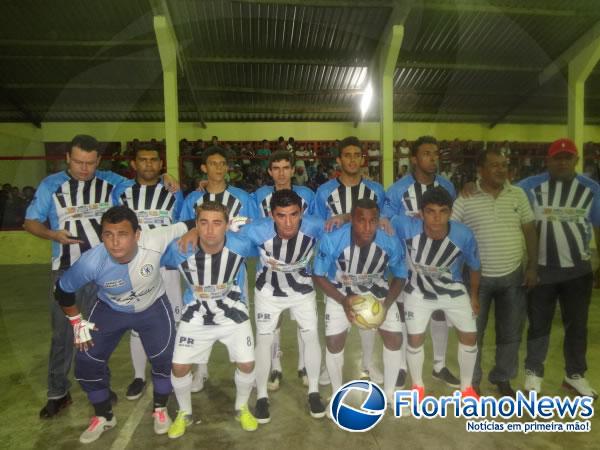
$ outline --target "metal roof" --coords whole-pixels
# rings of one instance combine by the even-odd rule
[[[173,24],[185,70],[179,73],[180,121],[357,121],[358,103],[371,71],[383,31],[399,9],[406,9],[404,38],[394,75],[394,112],[396,120],[553,123],[566,122],[567,104],[566,68],[559,58],[600,22],[600,3],[596,0],[433,0],[410,1],[358,0],[105,0],[97,2],[31,0],[18,2],[3,2],[0,23],[0,121],[159,121],[164,119],[161,65],[152,22],[157,6],[168,13]],[[600,124],[600,72],[594,72],[586,85],[586,121]],[[365,121],[378,119],[378,105],[373,105]]]

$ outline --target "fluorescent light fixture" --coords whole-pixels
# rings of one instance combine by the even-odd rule
[[[371,104],[373,95],[373,90],[371,82],[369,81],[366,86],[360,102],[361,117],[363,117],[364,118]]]

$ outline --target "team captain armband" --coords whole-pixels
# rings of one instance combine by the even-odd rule
[[[62,306],[66,307],[74,305],[76,301],[75,292],[70,293],[63,290],[60,285],[60,280],[57,280],[54,290],[54,296],[56,301]]]

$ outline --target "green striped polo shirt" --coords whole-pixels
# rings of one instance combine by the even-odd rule
[[[482,275],[488,277],[497,277],[506,275],[516,270],[522,263],[524,256],[524,238],[521,225],[534,221],[534,216],[525,192],[519,187],[507,184],[496,198],[482,190],[477,182],[477,191],[469,198],[461,196],[454,202],[452,219],[463,223],[472,229],[475,235],[479,249],[482,268]]]

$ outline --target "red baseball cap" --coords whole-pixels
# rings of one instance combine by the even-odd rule
[[[547,154],[549,157],[553,157],[561,153],[569,153],[577,156],[577,148],[575,144],[572,140],[566,138],[562,138],[553,142],[550,146]]]

